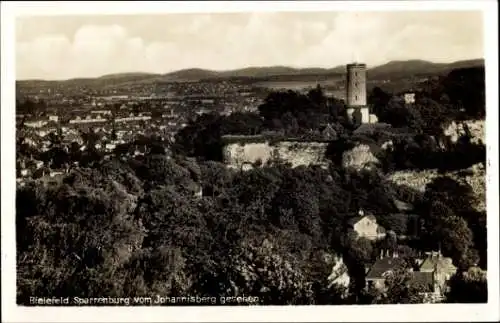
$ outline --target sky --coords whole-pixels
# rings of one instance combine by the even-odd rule
[[[253,66],[333,67],[355,61],[366,63],[370,66],[380,65],[392,60],[420,59],[436,62],[450,62],[467,59],[483,58],[483,24],[481,11],[349,12],[282,12],[171,14],[128,15],[42,16],[20,17],[16,18],[16,79],[47,79],[56,80],[80,77],[96,77],[108,74],[133,72],[165,73],[186,68],[202,68],[216,70],[228,70]]]

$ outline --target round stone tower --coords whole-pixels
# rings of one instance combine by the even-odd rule
[[[360,124],[369,123],[370,119],[369,110],[367,105],[366,88],[366,64],[353,63],[346,66],[347,70],[346,89],[346,98],[347,112],[348,116],[353,123]]]
[[[362,107],[366,106],[366,64],[359,64],[356,63],[352,64],[347,64],[347,79],[346,85],[347,95],[346,95],[348,107]]]

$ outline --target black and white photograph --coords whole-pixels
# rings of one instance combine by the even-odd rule
[[[87,317],[75,311],[108,309],[136,322],[143,318],[124,313],[133,308],[150,311],[176,309],[190,320],[218,320],[214,313],[204,317],[204,310],[237,311],[241,320],[251,321],[254,312],[279,307],[272,320],[348,320],[333,313],[359,312],[349,320],[416,320],[444,308],[453,316],[469,308],[472,316],[453,319],[498,321],[498,24],[496,1],[421,1],[421,8],[410,1],[369,2],[345,1],[341,4],[309,1],[260,3],[202,2],[143,2],[113,2],[115,11],[100,9],[99,2],[45,2],[45,6],[14,1],[10,6],[2,1],[2,62],[2,107],[2,285],[8,284],[1,297],[18,311],[28,311],[32,321],[42,322],[50,319],[33,314],[50,308],[52,320],[105,321],[106,317]],[[300,318],[290,312],[313,309],[332,309],[323,317],[311,310]],[[382,305],[392,305],[396,314],[405,309],[414,312],[402,319]],[[385,316],[359,316],[374,308]],[[4,21],[4,9],[10,10]]]

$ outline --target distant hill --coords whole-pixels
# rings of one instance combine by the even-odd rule
[[[98,79],[103,80],[128,80],[143,79],[160,76],[160,74],[146,73],[141,72],[137,72],[135,73],[122,73],[114,74],[104,75],[98,78]]]
[[[445,74],[457,68],[484,66],[484,59],[476,59],[474,60],[469,60],[450,63],[435,63],[422,60],[392,61],[382,65],[369,69],[367,77],[371,79],[384,79],[405,78],[413,76],[427,76],[439,74]]]
[[[160,79],[163,81],[194,81],[208,78],[217,77],[219,72],[208,70],[196,68],[186,69],[173,72],[162,75]]]
[[[263,78],[275,76],[284,76],[291,75],[289,76],[304,75],[326,75],[330,74],[341,73],[344,67],[338,67],[329,69],[321,68],[295,68],[283,66],[273,66],[271,67],[253,67],[230,71],[223,72],[219,73],[218,77],[235,77],[258,78]]]
[[[165,74],[139,73],[125,73],[105,75],[97,78],[82,78],[63,81],[25,80],[16,82],[18,86],[46,86],[56,84],[62,84],[78,86],[114,87],[144,83],[167,82],[177,82],[239,78],[250,79],[257,81],[273,78],[285,79],[289,76],[295,78],[317,76],[340,75],[345,73],[345,65],[332,68],[295,68],[283,66],[253,67],[227,71],[217,71],[195,68],[181,70]],[[393,61],[368,69],[368,78],[373,80],[394,79],[445,74],[456,68],[484,66],[484,59],[477,59],[448,63],[435,63],[421,60]]]

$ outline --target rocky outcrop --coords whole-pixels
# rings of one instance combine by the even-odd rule
[[[479,211],[486,211],[486,172],[485,168],[483,164],[475,164],[467,170],[471,171],[465,176],[463,178],[464,181],[471,186],[473,191],[476,198],[476,209]]]
[[[476,200],[475,209],[479,211],[486,211],[486,173],[483,164],[476,164],[464,171],[457,171],[444,174],[445,176],[449,176],[459,182],[468,184],[472,187]],[[388,175],[387,179],[399,185],[404,185],[419,191],[424,192],[427,185],[440,175],[437,170],[426,170],[424,171],[398,171]]]
[[[468,131],[471,136],[471,143],[485,143],[485,120],[467,120],[462,122],[456,122],[454,121],[445,128],[443,132],[445,136],[449,136],[452,142],[456,142],[461,136],[466,135]]]
[[[379,160],[375,157],[371,150],[369,146],[365,144],[361,144],[345,152],[342,157],[342,164],[344,168],[349,168],[357,170],[366,169],[370,169],[375,167],[379,164]]]
[[[399,185],[404,185],[421,192],[425,192],[426,185],[433,181],[437,177],[439,176],[437,170],[426,170],[424,171],[397,171],[388,175],[387,179]]]

